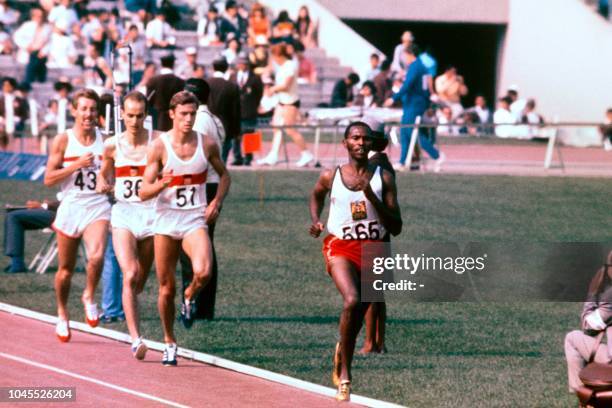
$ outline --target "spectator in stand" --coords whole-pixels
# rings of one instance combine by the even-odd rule
[[[25,76],[23,82],[30,83],[35,81],[42,82],[46,81],[47,70],[46,66],[47,58],[43,52],[51,36],[52,29],[50,25],[46,23],[44,13],[41,8],[36,7],[31,9],[30,15],[31,19],[23,23],[14,34],[14,41],[18,48],[17,57],[18,64],[27,64],[25,71]]]
[[[248,42],[249,46],[253,46],[257,44],[267,44],[268,40],[271,36],[271,24],[267,16],[266,16],[264,7],[259,3],[254,3],[249,20],[248,29]]]
[[[361,82],[363,86],[363,82],[369,81],[373,81],[380,72],[380,56],[376,53],[371,53],[368,66],[363,69],[360,75]]]
[[[93,42],[101,42],[104,36],[104,28],[98,17],[98,13],[94,10],[88,10],[86,17],[86,22],[82,25],[80,30],[80,34],[83,44],[87,45]]]
[[[232,76],[231,80],[237,84],[240,90],[241,130],[242,134],[254,132],[257,125],[257,116],[258,110],[263,94],[263,84],[260,77],[251,70],[249,61],[246,55],[242,55],[237,58],[236,64],[237,72]],[[235,165],[243,165],[250,166],[252,159],[252,154],[245,154],[244,161],[236,160],[231,164]],[[241,142],[238,138],[237,143]]]
[[[526,104],[521,117],[521,123],[525,124],[536,125],[540,125],[544,124],[544,118],[539,114],[535,111],[536,103],[534,99],[529,99]]]
[[[156,13],[157,9],[155,0],[124,0],[125,7],[128,12],[133,13],[137,13],[142,12],[150,14]]]
[[[113,82],[113,74],[108,64],[104,58],[100,56],[98,49],[94,45],[90,44],[86,46],[86,51],[83,62],[84,74],[86,80],[85,87],[94,89],[101,95],[104,88],[111,89]]]
[[[2,23],[0,23],[0,55],[12,55],[14,51],[14,45],[9,34]]]
[[[484,134],[488,134],[492,133],[492,129],[490,126],[486,126],[493,122],[493,116],[489,108],[487,107],[486,100],[482,94],[477,94],[474,101],[474,106],[466,110],[466,113],[470,114],[470,120],[467,121],[475,125],[479,124],[485,126],[477,126],[472,129],[474,133]],[[471,129],[472,128],[468,128],[468,133],[472,134]]]
[[[275,85],[269,88],[268,92],[271,94],[276,94],[278,98],[278,103],[275,108],[272,124],[276,126],[291,126],[297,123],[299,116],[299,107],[300,103],[299,99],[297,81],[297,67],[290,59],[286,45],[281,43],[273,46],[271,52],[272,58],[276,64],[275,81]],[[294,128],[289,127],[284,130],[292,139],[301,151],[301,157],[296,163],[297,168],[306,166],[313,161],[314,157],[308,149],[306,144],[301,134]],[[282,139],[282,131],[278,129],[274,133],[274,137],[271,149],[266,157],[257,162],[261,165],[275,165],[278,160],[278,155]]]
[[[309,13],[309,9],[305,5],[299,8],[298,17],[296,21],[296,26],[297,32],[299,39],[303,44],[305,48],[314,48],[317,46],[316,33],[316,22],[312,20]]]
[[[57,27],[59,25],[70,35],[76,31],[78,32],[79,28],[78,25],[79,19],[75,10],[71,6],[71,0],[59,0],[58,4],[50,10],[48,17],[49,22]]]
[[[227,0],[225,7],[225,14],[221,17],[220,30],[220,40],[225,43],[233,33],[234,38],[238,39],[238,41],[243,42],[246,38],[247,22],[239,15],[236,1],[232,0]]]
[[[156,75],[157,68],[155,63],[149,61],[145,63],[145,68],[142,75],[140,82],[137,83],[134,88],[138,91],[142,93],[143,95],[147,95],[147,85],[150,80]]]
[[[330,106],[334,108],[351,106],[353,102],[354,97],[353,92],[353,87],[359,83],[360,78],[356,73],[352,72],[347,76],[343,79],[338,80],[334,86],[331,97],[331,101]]]
[[[525,109],[527,101],[526,99],[519,98],[518,89],[517,85],[512,85],[509,89],[507,93],[507,97],[509,97],[511,101],[510,107],[510,111],[515,117],[515,122],[520,122],[523,112]]]
[[[197,62],[197,49],[194,47],[187,47],[185,50],[185,55],[186,59],[177,67],[175,71],[177,76],[185,80],[190,79],[193,75],[194,69]]]
[[[267,46],[262,44],[258,44],[249,54],[249,59],[254,72],[255,73],[263,77],[268,69],[269,63],[269,58],[267,50]]]
[[[269,77],[263,77],[262,80],[264,88],[263,89],[263,95],[258,108],[258,114],[259,118],[271,119],[273,116],[275,107],[278,105],[278,95],[272,93],[271,89],[274,84],[273,80]]]
[[[25,122],[28,117],[28,106],[27,101],[23,99],[16,94],[17,83],[15,79],[11,77],[4,77],[2,80],[2,96],[0,99],[0,143],[4,148],[8,144],[10,137],[24,130]]]
[[[136,82],[140,81],[140,76],[145,68],[145,62],[150,59],[150,52],[146,44],[146,40],[140,33],[138,26],[134,24],[131,24],[122,42],[117,46],[130,46],[132,50],[132,64],[134,77],[137,77]]]
[[[599,127],[603,143],[604,149],[606,151],[612,151],[612,108],[609,108],[606,112],[606,118],[604,124]]]
[[[452,115],[452,111],[450,107],[444,104],[437,113],[437,119],[438,125],[436,131],[437,135],[446,136],[459,136],[459,127],[455,125],[454,120]]]
[[[77,59],[78,55],[74,42],[71,36],[68,32],[67,20],[61,19],[56,23],[50,40],[42,52],[42,54],[47,56],[47,68],[69,68],[73,67]]]
[[[161,68],[160,72],[149,80],[146,85],[147,93],[147,98],[150,102],[153,116],[154,129],[164,131],[169,131],[172,127],[172,123],[168,113],[170,100],[174,94],[184,89],[184,80],[175,75],[173,70],[175,59],[174,55],[170,54],[161,58]]]
[[[173,48],[176,40],[174,36],[174,31],[171,26],[167,23],[165,14],[160,13],[155,16],[155,18],[146,25],[146,36],[147,46],[150,48]]]
[[[241,45],[237,38],[230,36],[226,43],[226,47],[221,54],[226,60],[229,65],[233,66],[236,59],[238,55],[241,50]]]
[[[54,99],[50,99],[47,105],[47,110],[44,115],[42,123],[39,128],[40,134],[45,134],[51,136],[57,133],[58,113],[58,101]]]
[[[463,110],[461,103],[461,97],[467,95],[468,89],[464,82],[463,77],[457,74],[457,69],[453,66],[449,66],[442,75],[438,76],[435,81],[435,88],[440,101],[451,108],[453,115],[453,119],[459,116]]]
[[[358,106],[362,107],[366,109],[379,106],[379,104],[376,98],[376,87],[372,81],[365,81],[362,86],[359,93],[355,99],[354,106]]]
[[[206,78],[206,71],[205,66],[200,64],[196,64],[194,67],[193,74],[192,72],[191,78],[204,79]]]
[[[296,30],[294,22],[290,18],[288,13],[286,10],[282,10],[273,24],[272,31],[272,37],[271,42],[274,44],[282,42],[292,42]]]
[[[217,8],[213,5],[211,5],[208,10],[207,15],[199,20],[197,28],[198,42],[201,47],[204,47],[221,43],[220,36],[220,31],[221,21],[219,17]]]
[[[401,39],[401,43],[397,45],[394,49],[392,62],[390,68],[393,73],[400,73],[406,70],[407,66],[404,60],[403,54],[404,50],[413,43],[414,37],[410,31],[405,31],[402,35]]]
[[[516,122],[516,117],[510,111],[510,106],[512,102],[511,98],[508,95],[499,99],[498,103],[498,107],[493,116],[493,121],[495,125],[495,135],[499,137],[507,138],[512,136],[515,131],[515,126],[513,126]]]
[[[374,84],[376,88],[376,99],[381,106],[387,99],[391,97],[392,93],[392,81],[390,76],[391,74],[390,70],[391,62],[386,58],[382,63],[380,67],[380,71],[373,80]]]
[[[0,0],[0,23],[5,27],[8,32],[12,32],[16,27],[17,22],[19,21],[20,13],[16,10],[10,7],[7,0]]]
[[[298,84],[313,84],[317,82],[317,71],[315,66],[310,59],[307,58],[304,53],[305,49],[301,42],[296,42],[294,47],[298,65]]]

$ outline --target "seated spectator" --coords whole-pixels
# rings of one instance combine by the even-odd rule
[[[225,8],[225,14],[221,17],[220,28],[220,40],[225,43],[231,36],[233,33],[233,37],[242,42],[246,39],[247,22],[238,14],[237,3],[233,0],[227,0]]]
[[[110,89],[112,88],[113,80],[113,74],[105,58],[100,55],[98,50],[93,44],[87,45],[83,63],[85,82],[85,87],[95,89],[101,95],[103,88]]]
[[[192,77],[194,72],[194,68],[197,62],[197,49],[194,47],[187,47],[185,50],[185,56],[186,58],[175,70],[176,75],[181,78],[186,80]]]
[[[414,37],[410,31],[405,31],[402,35],[401,39],[401,43],[394,48],[393,57],[390,68],[393,73],[397,73],[404,72],[407,67],[404,61],[404,57],[403,56],[404,50],[412,44],[414,40]]]
[[[17,22],[19,21],[20,13],[15,9],[10,7],[7,0],[0,0],[0,23],[6,28],[8,32],[10,32],[15,29]]]
[[[380,73],[380,57],[377,53],[373,53],[370,55],[369,64],[361,71],[360,78],[362,82],[369,81],[373,81],[376,76]]]
[[[271,24],[267,16],[266,16],[264,7],[259,3],[254,3],[248,25],[248,43],[251,47],[257,44],[266,44],[271,36]]]
[[[513,126],[516,122],[516,118],[510,111],[511,99],[507,96],[499,99],[498,104],[498,108],[495,112],[493,116],[493,121],[495,125],[495,132],[496,136],[505,138],[513,136],[515,132],[515,126]]]
[[[72,86],[68,78],[62,77],[54,84],[54,88],[56,92],[53,98],[58,101],[58,105],[57,126],[58,132],[62,132],[67,128],[68,113],[70,102],[69,96],[72,91]]]
[[[366,108],[366,109],[374,107],[380,106],[379,101],[376,100],[376,87],[372,81],[365,81],[362,86],[359,93],[355,99],[354,106],[360,106]]]
[[[486,100],[483,95],[476,95],[474,102],[474,106],[465,111],[474,117],[471,116],[472,120],[467,121],[474,124],[480,124],[485,125],[489,124],[493,122],[493,117],[489,109],[486,104]],[[474,129],[475,133],[487,134],[492,133],[491,127],[487,126],[480,126]],[[471,133],[470,130],[472,128],[468,128],[468,133]]]
[[[299,40],[303,43],[305,48],[313,48],[317,46],[316,33],[316,22],[312,20],[309,14],[309,9],[305,5],[300,8],[298,13],[298,17],[296,21],[296,27]]]
[[[14,49],[14,45],[9,34],[2,23],[0,23],[0,55],[12,55]]]
[[[268,69],[269,63],[269,57],[268,53],[267,46],[262,44],[258,44],[249,54],[249,60],[254,71],[257,75],[264,76],[264,75]]]
[[[141,34],[137,25],[131,23],[126,34],[116,47],[120,47],[129,45],[132,50],[132,65],[133,73],[136,75],[144,70],[146,61],[150,60],[150,52],[147,47],[146,40]]]
[[[609,108],[606,112],[606,118],[604,124],[600,126],[600,132],[602,137],[604,149],[607,151],[612,151],[612,108]]]
[[[27,272],[27,268],[24,259],[25,235],[25,230],[35,230],[49,228],[54,220],[56,211],[60,203],[56,201],[52,202],[45,201],[41,202],[30,200],[26,202],[25,208],[8,210],[4,222],[4,251],[6,256],[10,257],[11,261],[10,265],[5,268],[4,272],[11,273],[18,273]]]
[[[392,86],[391,73],[390,69],[391,63],[387,58],[382,63],[380,67],[380,72],[375,76],[373,80],[376,90],[376,99],[380,105],[381,104],[393,95]]]
[[[146,29],[146,36],[147,46],[151,48],[173,48],[176,40],[174,36],[174,31],[170,25],[166,21],[165,15],[160,13],[156,15],[154,19],[147,24]]]
[[[220,36],[220,29],[221,21],[219,17],[217,8],[211,5],[208,10],[206,17],[199,20],[197,28],[198,42],[201,47],[220,44],[221,43]]]
[[[71,6],[71,0],[59,0],[57,5],[50,10],[48,17],[48,21],[53,25],[58,26],[58,24],[64,29],[66,33],[70,35],[80,28],[78,26],[79,19],[75,10]]]
[[[338,80],[335,85],[332,92],[330,106],[333,108],[351,106],[353,102],[354,97],[353,92],[353,87],[359,83],[359,77],[356,73],[352,72],[348,76],[343,79]]]
[[[226,41],[226,47],[221,54],[225,57],[226,60],[229,65],[233,65],[238,55],[241,50],[241,45],[237,38],[231,37]]]
[[[514,115],[517,122],[520,122],[527,102],[527,100],[519,97],[518,92],[518,88],[516,85],[512,85],[507,92],[507,97],[509,97],[511,101],[510,110],[513,115]]]
[[[282,10],[273,24],[272,31],[272,43],[287,42],[292,42],[296,30],[294,22],[290,18],[288,13],[286,10]]]
[[[83,44],[87,45],[88,44],[94,42],[100,43],[99,42],[103,41],[105,28],[103,26],[98,17],[98,13],[93,10],[87,10],[86,22],[81,26],[80,33]]]
[[[304,53],[305,49],[301,42],[296,42],[294,47],[298,65],[298,83],[300,84],[317,83],[317,71],[315,66],[310,59],[307,58]]]
[[[0,138],[1,144],[5,147],[9,141],[9,137],[23,131],[25,126],[25,122],[28,117],[28,106],[27,101],[23,99],[16,93],[17,87],[17,83],[15,79],[11,77],[4,77],[2,80],[2,97],[0,97]]]
[[[460,128],[455,125],[452,113],[452,109],[448,106],[444,105],[438,110],[437,115],[437,122],[438,124],[436,133],[441,136],[460,136]]]
[[[461,97],[466,95],[468,93],[468,89],[464,82],[463,77],[457,74],[457,69],[453,66],[449,66],[442,75],[438,76],[435,81],[435,89],[440,101],[451,108],[453,115],[453,119],[459,116],[463,110],[461,103]]]
[[[56,24],[50,39],[42,53],[42,54],[47,56],[47,68],[70,68],[74,66],[78,56],[74,42],[71,36],[68,32],[68,27],[66,21],[61,18]]]
[[[521,116],[521,123],[525,124],[536,125],[543,125],[544,121],[543,117],[535,111],[536,104],[534,99],[529,99],[526,104]]]
[[[43,119],[39,129],[40,135],[44,134],[51,137],[55,133],[57,133],[58,115],[58,101],[55,99],[50,99],[47,105],[47,110],[43,117]]]

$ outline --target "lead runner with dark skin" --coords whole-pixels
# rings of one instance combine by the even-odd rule
[[[393,176],[386,170],[382,170],[382,181],[383,187],[382,200],[377,198],[370,185],[370,181],[377,167],[369,165],[368,153],[373,145],[369,127],[363,122],[353,122],[346,129],[343,145],[347,150],[350,162],[341,167],[341,177],[346,187],[353,191],[363,191],[365,196],[373,205],[383,226],[394,236],[398,235],[402,228],[402,220],[397,198],[397,190]],[[339,367],[334,367],[334,375],[339,377],[340,384],[349,382],[352,361],[357,336],[362,324],[364,311],[368,304],[360,301],[360,272],[353,263],[343,257],[334,257],[330,262],[331,276],[343,299],[343,308],[340,316],[339,329],[340,334],[339,351]],[[310,211],[312,222],[309,230],[310,236],[318,238],[325,228],[320,218],[325,203],[325,198],[331,191],[335,170],[324,170],[318,180],[310,197]],[[348,400],[350,389],[348,386],[345,390],[339,389],[338,400]]]

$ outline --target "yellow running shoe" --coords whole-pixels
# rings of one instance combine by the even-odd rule
[[[343,380],[338,387],[338,391],[335,397],[336,400],[340,402],[346,402],[350,400],[351,385],[350,381],[346,380]]]

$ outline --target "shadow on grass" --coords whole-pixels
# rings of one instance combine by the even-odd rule
[[[291,323],[293,322],[311,324],[329,324],[338,323],[339,316],[296,316],[286,317],[264,316],[251,316],[247,317],[225,317],[215,318],[214,321],[225,322],[241,322],[258,323],[262,322],[277,323]],[[392,318],[387,320],[387,324],[425,325],[428,324],[442,325],[446,321],[439,319],[398,319]]]

